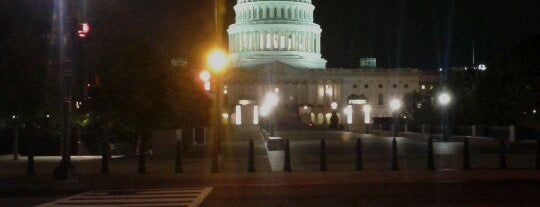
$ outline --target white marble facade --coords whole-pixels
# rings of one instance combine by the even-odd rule
[[[236,23],[229,27],[229,52],[232,58],[232,68],[225,78],[225,89],[224,116],[230,124],[247,125],[260,124],[262,118],[261,110],[266,95],[273,92],[279,97],[279,104],[272,110],[271,115],[287,124],[320,125],[328,125],[332,111],[337,111],[340,124],[355,127],[361,127],[367,122],[372,122],[374,117],[391,117],[391,112],[387,103],[393,98],[402,98],[405,94],[421,89],[420,82],[423,73],[416,69],[389,69],[377,68],[374,58],[362,59],[368,67],[352,69],[326,68],[326,61],[322,58],[320,41],[322,29],[313,22],[314,7],[310,0],[239,0],[234,8],[236,13]],[[372,108],[369,114],[365,114],[363,109],[366,104]],[[331,106],[334,101],[338,107],[334,110]]]

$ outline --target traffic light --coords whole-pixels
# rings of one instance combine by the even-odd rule
[[[211,76],[209,71],[205,70],[203,70],[199,75],[200,80],[203,82],[203,87],[205,91],[210,92],[211,90],[211,85],[210,80]]]
[[[86,38],[89,34],[90,30],[90,26],[89,24],[85,22],[86,23],[79,23],[77,33],[79,38]]]

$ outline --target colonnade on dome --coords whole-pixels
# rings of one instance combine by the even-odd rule
[[[246,32],[241,32],[229,35],[229,49],[231,53],[237,53],[249,51],[293,51],[306,52],[319,53],[321,52],[320,41],[320,34],[315,32],[299,31],[250,31]]]
[[[316,69],[322,69],[326,68],[326,60],[323,59],[321,53],[321,36],[322,30],[319,25],[313,22],[314,12],[315,8],[310,0],[239,0],[234,8],[236,15],[236,23],[231,25],[228,30],[229,40],[229,50],[235,67],[244,68],[256,68],[262,65],[274,62],[282,62],[297,68]]]

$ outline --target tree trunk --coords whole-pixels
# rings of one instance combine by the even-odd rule
[[[13,139],[14,137],[13,144],[13,160],[18,160],[19,150],[19,135],[17,126],[15,126],[15,128],[13,130]]]
[[[77,152],[77,155],[81,155],[82,149],[81,131],[81,127],[80,125],[76,125],[75,133],[76,133]]]

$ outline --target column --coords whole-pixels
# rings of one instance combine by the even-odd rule
[[[260,35],[258,31],[256,32],[255,33],[255,51],[261,50],[260,49]],[[258,10],[257,11],[258,13]]]
[[[256,33],[257,32],[253,31],[251,33],[251,42],[252,40],[251,45],[251,51],[256,51],[257,47],[256,46],[256,37],[255,39],[256,35]]]
[[[321,35],[319,35],[321,34],[317,35],[317,53],[321,53]]]

